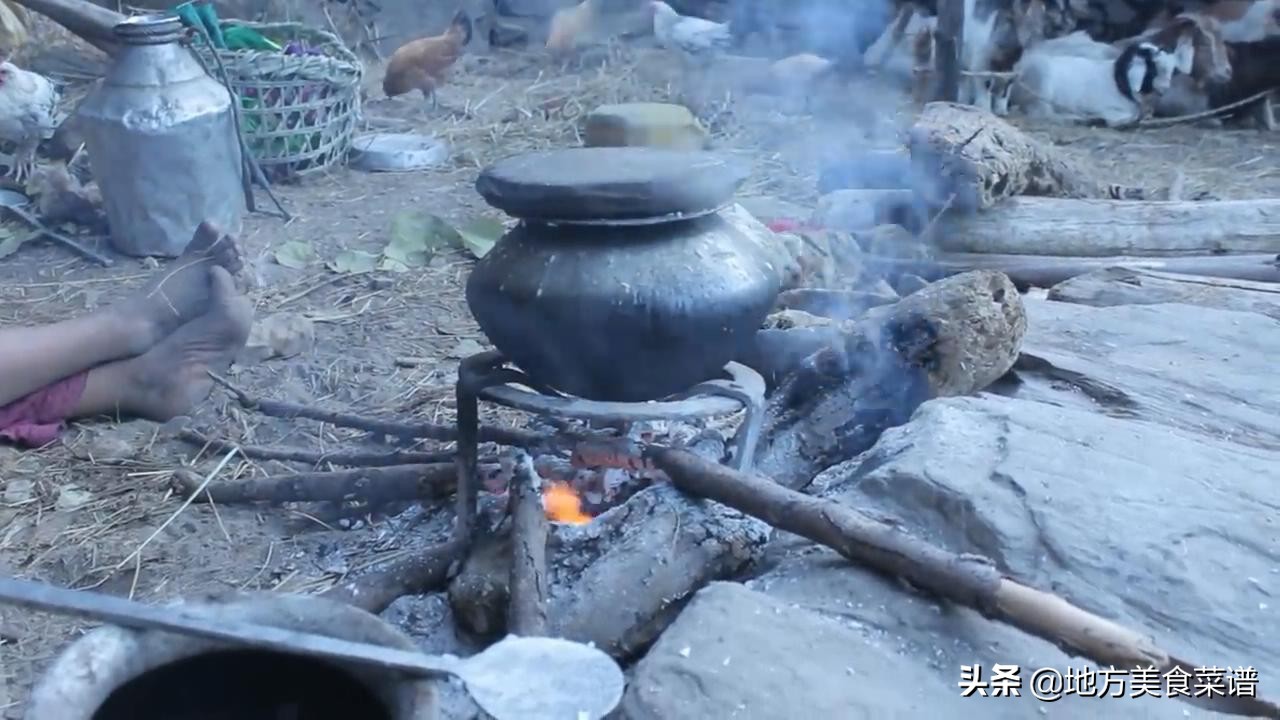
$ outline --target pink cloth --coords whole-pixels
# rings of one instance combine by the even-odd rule
[[[47,386],[0,408],[0,437],[28,447],[40,447],[56,439],[65,422],[84,392],[89,371],[83,371]]]

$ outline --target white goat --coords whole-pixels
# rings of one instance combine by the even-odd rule
[[[1218,0],[1207,5],[1196,13],[1219,21],[1223,40],[1231,43],[1256,42],[1280,35],[1280,0]],[[1152,30],[1161,29],[1153,26]]]
[[[1175,47],[1168,51],[1148,41],[1132,43],[1121,52],[1108,45],[1090,40],[1086,34],[1073,34],[1039,43],[1026,50],[1016,66],[1017,80],[1012,99],[1031,116],[1056,118],[1071,121],[1101,121],[1111,128],[1132,125],[1146,114],[1145,100],[1168,91],[1175,72],[1190,73],[1194,57],[1192,41],[1188,35],[1180,36]]]

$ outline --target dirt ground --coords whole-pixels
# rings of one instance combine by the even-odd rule
[[[232,380],[254,394],[400,419],[450,420],[457,358],[485,343],[465,308],[461,289],[471,260],[460,252],[438,256],[423,271],[340,276],[323,265],[344,249],[379,251],[386,243],[392,217],[405,210],[425,210],[457,223],[496,214],[472,189],[479,168],[501,157],[531,149],[580,144],[577,119],[594,105],[627,100],[679,100],[678,66],[647,51],[612,52],[607,65],[565,69],[536,53],[465,57],[435,112],[426,110],[419,96],[388,101],[371,89],[365,117],[372,128],[435,132],[451,142],[452,163],[429,172],[370,174],[341,169],[276,190],[295,219],[250,216],[242,238],[259,319],[278,313],[300,313],[315,322],[315,346],[294,358],[238,366]],[[178,440],[152,424],[101,421],[72,425],[61,443],[36,452],[0,447],[0,570],[76,588],[95,588],[152,602],[231,589],[314,592],[390,553],[446,531],[450,513],[443,509],[422,525],[365,517],[348,528],[285,508],[216,506],[202,501],[182,509],[184,497],[170,488],[173,469],[187,467],[204,477],[224,456]],[[859,88],[810,115],[763,98],[696,103],[720,147],[750,158],[757,172],[742,192],[813,206],[817,159],[844,146],[891,143],[912,110],[879,91]],[[1273,164],[1278,136],[1255,131],[1179,127],[1137,132],[1079,128],[1032,127],[1035,134],[1106,170],[1116,183],[1166,185],[1181,166],[1188,191],[1207,190],[1222,198],[1280,196],[1280,170]],[[0,324],[35,324],[89,311],[131,290],[151,271],[143,261],[121,258],[114,269],[100,269],[51,245],[38,242],[0,261]],[[55,618],[0,609],[0,708],[19,718],[30,681],[83,625]],[[242,409],[218,389],[191,421],[208,434],[244,443],[321,450],[375,444],[372,438],[315,422],[271,420]],[[297,466],[232,458],[218,474],[223,479],[298,470]],[[315,256],[309,268],[293,269],[276,264],[272,254],[289,240],[311,244]],[[375,88],[382,73],[371,67],[368,85]]]

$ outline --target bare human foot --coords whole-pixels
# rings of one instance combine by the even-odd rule
[[[135,328],[132,334],[138,353],[142,353],[182,326],[205,312],[211,297],[211,268],[218,267],[233,275],[242,269],[242,261],[237,243],[213,224],[207,221],[200,224],[182,255],[157,272],[140,293],[113,308],[129,326]]]
[[[247,341],[253,319],[252,303],[237,291],[230,273],[219,264],[208,269],[209,291],[205,312],[179,327],[144,354],[120,363],[116,375],[123,384],[117,395],[123,394],[116,406],[130,414],[161,422],[186,413],[207,397],[213,387],[208,372],[224,373]],[[91,373],[90,384],[95,384]]]

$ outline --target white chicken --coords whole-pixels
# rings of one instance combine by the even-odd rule
[[[57,127],[57,109],[61,93],[54,83],[42,75],[22,69],[7,60],[0,64],[0,140],[14,142],[16,146],[7,176],[20,185],[30,177],[34,168],[37,148],[42,140],[51,138]]]
[[[679,51],[687,58],[706,58],[731,46],[732,38],[728,24],[715,22],[701,18],[680,15],[668,4],[659,0],[655,0],[651,3],[653,14],[653,28],[655,37],[662,47]]]

